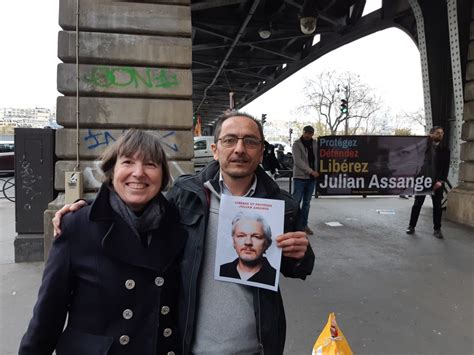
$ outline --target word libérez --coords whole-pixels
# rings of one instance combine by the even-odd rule
[[[347,173],[353,173],[351,172],[360,173],[365,173],[369,172],[368,167],[368,162],[339,162],[334,159],[330,159],[326,162],[325,160],[320,160],[319,169],[319,173],[340,173],[338,172]],[[326,166],[325,161],[327,164]]]

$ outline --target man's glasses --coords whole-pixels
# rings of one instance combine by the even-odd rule
[[[242,140],[246,148],[255,149],[261,147],[262,141],[256,138],[257,137],[248,136],[240,137],[233,135],[227,135],[223,137],[218,139],[222,142],[223,147],[228,148],[232,148],[236,146],[238,141]]]

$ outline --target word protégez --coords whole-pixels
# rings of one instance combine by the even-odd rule
[[[416,192],[420,192],[426,190],[431,189],[433,185],[433,181],[431,177],[426,176],[410,177],[380,177],[374,173],[369,180],[363,177],[355,177],[347,176],[347,174],[337,174],[336,176],[324,175],[323,180],[319,185],[320,188],[340,188],[369,189],[412,189]]]

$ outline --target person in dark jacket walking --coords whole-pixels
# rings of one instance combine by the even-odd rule
[[[443,127],[436,126],[430,129],[429,140],[425,157],[425,164],[431,168],[430,174],[431,174],[433,181],[433,192],[431,195],[433,206],[433,214],[434,236],[439,239],[444,239],[441,229],[442,209],[441,205],[443,196],[443,186],[447,178],[449,172],[450,152],[448,148],[442,144],[444,133]],[[407,234],[411,234],[415,233],[415,229],[419,216],[420,212],[426,196],[424,195],[419,195],[415,197],[414,204],[412,208],[409,225],[406,231]]]
[[[51,355],[55,349],[57,355],[111,354],[135,355],[178,354],[181,344],[177,325],[178,313],[177,301],[180,284],[180,264],[186,240],[186,232],[179,226],[177,210],[164,198],[160,191],[167,186],[170,177],[166,157],[157,137],[138,130],[130,130],[105,152],[101,163],[106,179],[92,205],[64,217],[61,236],[54,241],[44,272],[42,282],[32,318],[20,344],[19,355]],[[66,315],[68,323],[63,331]]]
[[[269,354],[276,355],[283,354],[286,334],[286,323],[283,304],[280,292],[233,283],[214,280],[214,273],[220,200],[222,194],[283,200],[285,204],[284,234],[276,237],[277,246],[282,249],[281,273],[288,277],[304,279],[312,272],[315,256],[305,233],[296,229],[299,210],[298,204],[270,178],[259,164],[263,157],[263,130],[260,122],[250,115],[234,111],[220,116],[215,129],[213,151],[215,160],[197,174],[181,176],[175,182],[166,198],[179,209],[180,222],[188,233],[187,241],[182,261],[179,323],[183,354]],[[71,206],[66,206],[56,213],[53,223],[58,232],[61,215],[79,208],[85,203],[77,203]]]

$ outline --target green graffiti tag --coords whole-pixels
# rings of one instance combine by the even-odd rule
[[[141,87],[144,87],[148,89],[161,88],[169,89],[178,86],[179,84],[176,73],[170,74],[167,69],[147,68],[119,67],[100,66],[93,69],[90,74],[84,76],[84,81],[95,87],[108,88],[129,88],[131,87],[137,89]]]

